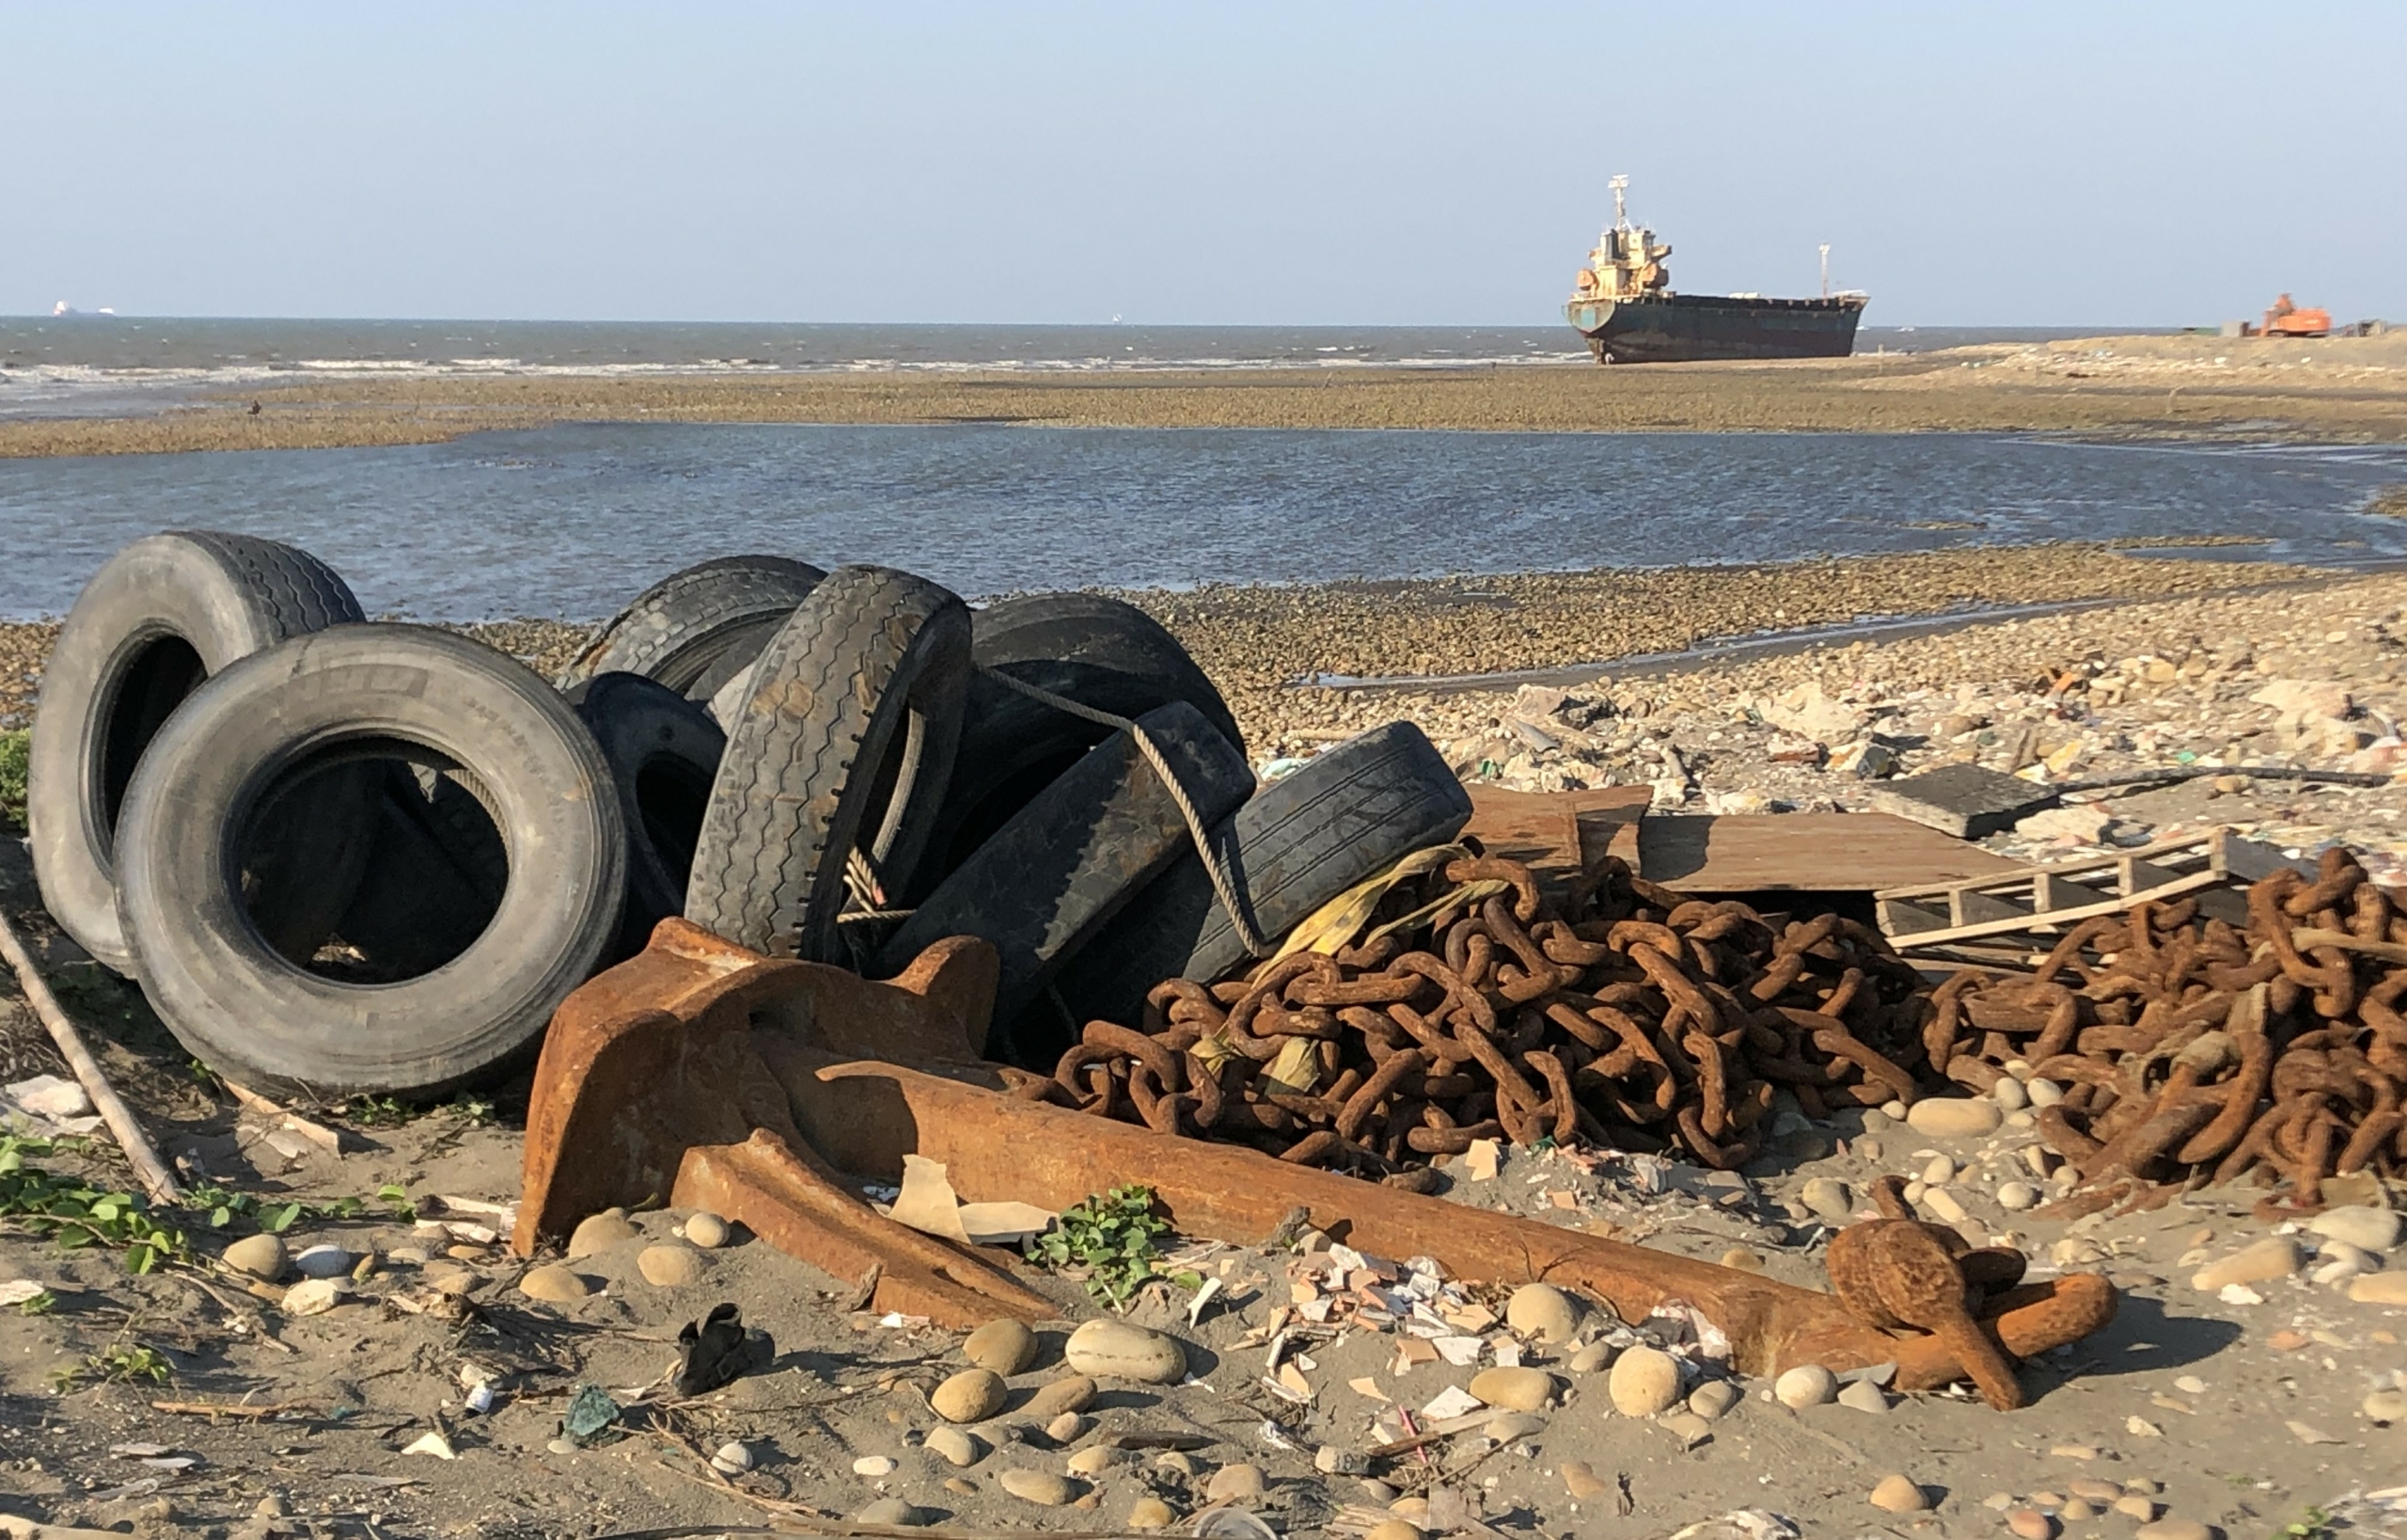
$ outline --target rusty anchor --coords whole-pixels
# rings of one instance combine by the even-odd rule
[[[997,973],[993,951],[969,937],[937,942],[896,980],[876,983],[823,965],[766,958],[669,919],[641,954],[587,982],[557,1013],[535,1076],[514,1249],[527,1254],[599,1207],[663,1199],[741,1220],[770,1244],[845,1281],[861,1280],[871,1304],[965,1329],[1002,1314],[1042,1320],[1059,1312],[986,1258],[879,1216],[858,1194],[860,1181],[897,1182],[906,1153],[939,1161],[965,1202],[1018,1200],[1062,1209],[1119,1183],[1148,1185],[1182,1233],[1240,1244],[1261,1243],[1300,1205],[1316,1227],[1374,1253],[1433,1256],[1455,1276],[1503,1283],[1543,1280],[1599,1297],[1628,1321],[1675,1300],[1699,1311],[1729,1338],[1736,1368],[1758,1375],[1810,1362],[1839,1371],[1895,1361],[1899,1390],[1934,1389],[1967,1370],[1940,1335],[1892,1333],[1859,1317],[1839,1298],[1747,1273],[1284,1162],[1249,1148],[1184,1139],[1009,1095],[997,1068],[977,1059]],[[2017,1358],[2076,1341],[2113,1318],[2116,1292],[2100,1276],[2079,1274],[1986,1294],[1975,1307],[1987,1333]]]

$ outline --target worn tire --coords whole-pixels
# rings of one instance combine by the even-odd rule
[[[634,599],[560,674],[556,684],[564,690],[606,672],[629,672],[655,681],[697,701],[707,702],[720,687],[748,666],[801,602],[827,574],[818,567],[783,558],[755,555],[716,558],[673,573]]]
[[[133,542],[104,564],[78,595],[46,666],[32,736],[28,769],[27,817],[35,872],[46,908],[72,938],[103,965],[124,975],[134,965],[117,913],[116,829],[129,785],[146,750],[174,712],[205,680],[236,661],[287,638],[362,618],[356,599],[333,569],[295,547],[255,537],[206,531],[172,531]],[[254,894],[260,919],[288,950],[305,951],[330,927],[348,898],[341,869],[355,870],[369,826],[362,787],[327,787],[333,801],[283,852],[307,879]]]
[[[1396,722],[1348,740],[1266,788],[1213,830],[1213,839],[1252,910],[1256,930],[1266,938],[1282,935],[1327,902],[1414,851],[1453,840],[1472,815],[1469,794],[1434,746],[1411,723]],[[1244,964],[1249,958],[1200,858],[1191,852],[1170,867],[1064,970],[1056,987],[1077,1025],[1095,1018],[1133,1025],[1148,990],[1168,977],[1214,982]]]
[[[119,902],[148,998],[171,1032],[202,1061],[244,1083],[315,1095],[358,1092],[428,1094],[493,1076],[530,1054],[558,1003],[589,975],[616,933],[625,890],[625,835],[606,761],[584,726],[552,687],[506,655],[460,636],[410,625],[348,625],[290,641],[230,666],[195,692],[151,744],[124,799]],[[418,977],[364,986],[302,969],[264,946],[228,874],[229,854],[275,808],[278,793],[322,768],[408,756],[456,769],[489,799],[512,865],[493,919],[459,956]]]
[[[1125,602],[1093,594],[1067,593],[1001,601],[973,614],[972,661],[1047,691],[1131,720],[1174,700],[1188,703],[1242,756],[1244,744],[1233,715],[1217,689],[1171,634],[1144,612]],[[922,890],[965,863],[1003,824],[1114,731],[1025,697],[987,678],[972,675],[967,698],[960,752],[937,820]]]
[[[924,948],[951,935],[977,935],[996,945],[1001,963],[993,1019],[1007,1022],[1036,998],[1052,976],[1162,871],[1194,844],[1175,799],[1129,733],[1119,731],[1086,754],[1015,814],[927,897],[888,942],[880,956],[880,973],[900,973]],[[1193,705],[1177,700],[1136,719],[1170,764],[1205,828],[1231,812],[1253,791],[1253,778],[1243,756]]]
[[[628,839],[627,900],[613,961],[641,951],[657,921],[683,912],[697,844],[714,780],[726,746],[725,735],[703,708],[667,686],[634,674],[609,671],[571,686],[564,695],[594,736],[611,768]]]
[[[816,588],[764,649],[732,724],[698,841],[684,917],[727,939],[765,953],[843,965],[851,960],[837,925],[846,903],[845,855],[857,847],[870,858],[889,894],[907,891],[954,760],[970,655],[970,614],[956,595],[926,580],[890,568],[842,567]]]

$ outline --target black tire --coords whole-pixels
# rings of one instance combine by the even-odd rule
[[[362,619],[358,603],[338,574],[307,553],[270,540],[207,531],[171,531],[133,542],[104,564],[78,595],[46,666],[31,741],[27,793],[30,848],[44,905],[64,930],[99,962],[123,975],[134,962],[117,913],[115,834],[128,788],[149,746],[182,701],[209,677],[245,656],[296,636]],[[278,848],[264,865],[281,866],[300,880],[254,883],[253,904],[282,948],[304,954],[329,929],[349,897],[342,873],[356,872],[368,831],[367,786],[327,784],[321,794],[358,803],[347,823],[335,804],[308,821],[311,840],[334,839],[336,847],[307,852]]]
[[[880,956],[880,972],[897,974],[928,945],[952,935],[978,935],[996,945],[1001,961],[994,1020],[1010,1021],[1037,998],[1056,971],[1174,859],[1193,848],[1189,827],[1169,788],[1125,730],[1092,749],[1013,817],[930,894],[887,943]],[[1177,700],[1136,719],[1172,767],[1205,828],[1235,809],[1253,791],[1253,778],[1243,755],[1190,704]]]
[[[606,672],[629,672],[655,681],[697,701],[707,702],[717,690],[752,662],[803,599],[827,575],[818,567],[783,558],[755,555],[716,558],[680,571],[652,586],[631,602],[561,673],[557,683],[564,690]]]
[[[1243,756],[1243,741],[1232,714],[1207,677],[1164,627],[1132,605],[1097,594],[1067,593],[1001,601],[973,614],[972,660],[1025,683],[1131,720],[1174,700],[1190,704]],[[972,676],[965,708],[961,750],[937,821],[922,890],[960,866],[1015,813],[1114,731],[1031,699],[986,678]]]
[[[413,625],[348,625],[290,641],[231,666],[196,691],[152,743],[127,794],[121,825],[121,905],[148,998],[177,1039],[207,1064],[244,1083],[314,1096],[357,1092],[430,1094],[502,1073],[532,1051],[557,1004],[588,976],[615,935],[624,896],[625,836],[607,765],[591,735],[553,688],[505,654],[462,636]],[[399,982],[359,984],[295,966],[264,945],[228,877],[228,854],[275,806],[277,792],[323,769],[401,758],[441,765],[489,799],[511,864],[498,910],[465,951],[434,970]]]
[[[564,695],[594,736],[611,768],[628,837],[627,899],[614,961],[642,951],[659,919],[681,914],[713,782],[725,750],[725,735],[703,708],[665,685],[630,673],[608,672],[572,686]]]
[[[929,837],[958,745],[970,650],[969,612],[955,595],[922,578],[888,568],[843,567],[816,588],[763,652],[733,723],[702,826],[685,898],[684,918],[737,944],[769,954],[842,965],[852,960],[837,926],[846,904],[846,856],[861,850],[889,895],[905,891]]]
[[[1396,722],[1348,740],[1259,793],[1212,832],[1263,937],[1277,938],[1331,899],[1413,851],[1449,841],[1468,824],[1472,810],[1469,795],[1434,746],[1411,723]],[[1216,981],[1248,962],[1248,952],[1215,893],[1202,860],[1191,852],[1175,862],[1063,971],[1056,987],[1076,1026],[1095,1018],[1133,1025],[1147,991],[1166,978]]]

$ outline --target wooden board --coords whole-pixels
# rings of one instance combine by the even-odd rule
[[[1550,794],[1518,792],[1485,786],[1469,787],[1474,815],[1464,833],[1477,838],[1488,853],[1529,864],[1544,885],[1562,883],[1610,853],[1638,866],[1638,825],[1651,797],[1650,788],[1641,785]]]
[[[1683,892],[1752,892],[1767,890],[1864,891],[1971,881],[2015,870],[2018,863],[1911,821],[1880,813],[1647,815],[1637,827],[1638,872],[1652,881]]]

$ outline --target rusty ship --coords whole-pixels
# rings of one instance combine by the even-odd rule
[[[1666,259],[1673,248],[1628,219],[1625,198],[1628,177],[1612,178],[1615,219],[1577,275],[1565,310],[1567,319],[1584,337],[1599,364],[1848,356],[1867,296],[1861,291],[1828,292],[1826,245],[1823,249],[1825,294],[1817,298],[1782,299],[1753,294],[1706,295],[1673,291]]]

